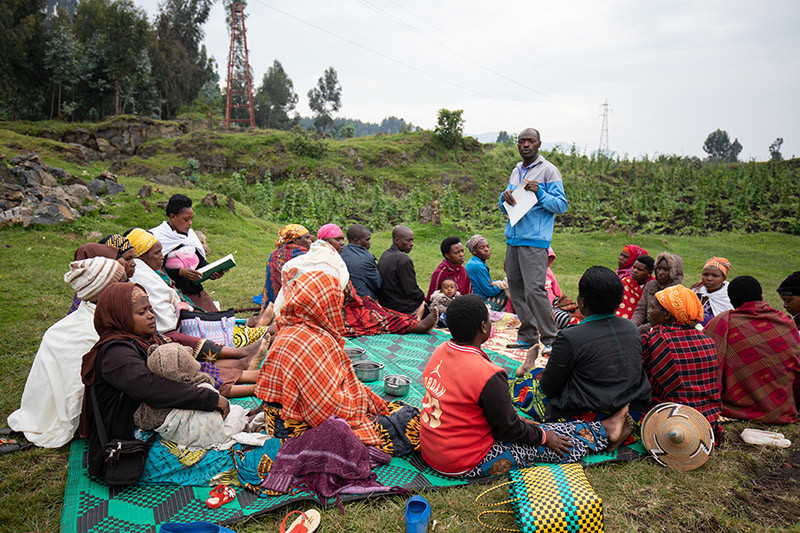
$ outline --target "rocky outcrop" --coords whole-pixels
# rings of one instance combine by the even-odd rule
[[[88,213],[99,210],[105,205],[101,196],[115,195],[125,191],[125,187],[117,182],[116,176],[105,171],[88,184],[78,177],[60,168],[46,166],[37,153],[31,153],[24,156],[18,156],[6,161],[0,159],[0,226],[15,224],[43,224],[52,225],[73,221]]]
[[[209,121],[182,117],[172,121],[160,121],[142,117],[119,117],[93,130],[80,126],[64,133],[44,132],[41,136],[66,143],[76,148],[85,161],[104,160],[113,161],[135,155],[143,143],[152,139],[178,136],[196,131],[209,130],[212,126]]]

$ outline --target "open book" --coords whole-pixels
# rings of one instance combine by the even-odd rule
[[[194,282],[196,285],[208,280],[214,272],[224,272],[236,266],[234,258],[232,254],[228,254],[228,255],[209,264],[204,267],[197,269],[202,275],[202,279]]]

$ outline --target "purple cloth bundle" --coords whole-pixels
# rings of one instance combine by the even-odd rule
[[[300,487],[312,493],[319,499],[333,497],[342,494],[364,494],[376,492],[389,492],[393,489],[378,483],[371,469],[377,465],[388,463],[392,457],[374,447],[368,447],[357,438],[346,421],[338,417],[331,417],[319,426],[308,430],[299,437],[288,439],[281,447],[277,454],[274,465],[267,477],[261,484],[262,488],[285,493],[291,488]]]

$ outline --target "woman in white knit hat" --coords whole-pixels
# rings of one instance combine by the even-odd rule
[[[24,433],[27,440],[41,447],[60,447],[71,440],[77,428],[82,406],[84,388],[80,373],[82,357],[99,338],[94,326],[94,316],[96,303],[104,290],[110,285],[126,278],[125,270],[118,261],[103,256],[71,262],[69,271],[64,276],[65,281],[70,284],[81,302],[76,311],[58,321],[46,331],[32,365],[22,396],[20,408],[8,416],[8,425],[15,431]]]

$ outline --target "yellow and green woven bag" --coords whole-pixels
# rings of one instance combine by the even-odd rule
[[[486,527],[498,531],[530,533],[561,533],[604,532],[603,519],[602,500],[593,490],[586,477],[582,466],[573,464],[531,467],[511,472],[509,481],[486,491],[476,498],[476,504],[483,506],[493,506],[511,503],[514,511],[483,511],[478,516],[478,521]],[[487,524],[482,519],[486,514],[514,514],[519,530],[498,527]],[[510,484],[508,500],[492,504],[479,503],[480,498],[495,489]]]

